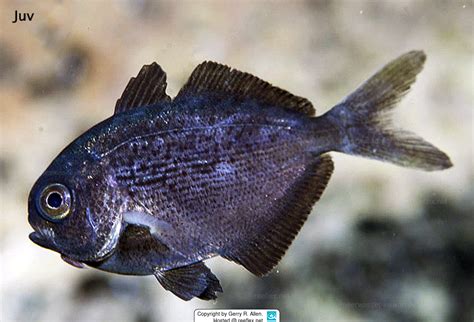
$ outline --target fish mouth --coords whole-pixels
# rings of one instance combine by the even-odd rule
[[[73,266],[79,268],[85,268],[85,265],[102,262],[113,255],[121,234],[121,221],[119,221],[113,225],[111,235],[107,239],[105,243],[99,251],[90,259],[76,260],[62,253],[57,246],[54,240],[54,231],[47,229],[39,229],[38,231],[34,231],[29,234],[29,239],[34,243],[44,248],[52,250],[59,253],[64,261]]]
[[[36,231],[29,234],[29,239],[36,244],[42,247],[56,251],[58,250],[55,248],[53,243],[52,243],[39,232]],[[75,267],[80,268],[85,268],[85,266],[83,263],[70,258],[63,254],[60,254],[62,259],[67,263]]]
[[[42,247],[56,251],[56,250],[52,242],[51,242],[47,239],[40,233],[36,231],[29,234],[29,239],[36,244]]]

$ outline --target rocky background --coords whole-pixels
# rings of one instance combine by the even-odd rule
[[[191,321],[195,308],[278,308],[284,321],[472,321],[474,314],[474,273],[473,70],[473,1],[188,1],[184,2],[126,1],[5,1],[0,2],[0,135],[1,224],[0,228],[1,274],[1,321]],[[404,99],[396,113],[399,124],[424,136],[451,156],[454,167],[448,171],[428,173],[333,153],[336,170],[324,195],[278,268],[265,278],[258,279],[240,267],[220,259],[209,260],[209,265],[220,279],[225,292],[214,302],[193,301],[183,302],[159,286],[154,277],[129,277],[103,273],[92,269],[78,270],[61,261],[58,254],[40,248],[29,241],[26,204],[29,188],[56,154],[68,143],[88,128],[111,115],[115,103],[129,79],[137,73],[142,65],[156,61],[168,72],[169,93],[174,96],[195,66],[203,60],[215,60],[254,74],[313,102],[319,113],[325,112],[385,63],[410,49],[423,49],[429,58],[411,93]],[[34,13],[32,22],[11,23],[15,11]]]

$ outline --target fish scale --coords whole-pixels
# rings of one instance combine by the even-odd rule
[[[231,153],[230,151],[222,151],[221,155],[215,154],[216,150],[209,147],[202,149],[195,149],[198,151],[188,151],[192,154],[186,158],[173,158],[165,159],[162,155],[158,155],[160,151],[153,150],[153,146],[150,146],[147,150],[143,151],[144,155],[143,158],[140,156],[131,160],[133,164],[122,166],[118,164],[112,165],[115,167],[122,168],[130,172],[129,177],[132,177],[139,174],[134,170],[140,167],[147,173],[154,171],[156,166],[169,165],[167,167],[160,169],[160,173],[166,171],[166,173],[177,171],[190,167],[191,168],[199,168],[205,166],[209,166],[209,160],[205,165],[202,156],[211,157],[213,165],[221,160],[228,159],[238,160],[250,152],[244,148],[234,147],[235,153]],[[275,149],[279,146],[277,142],[272,142],[274,144],[266,146],[266,150]],[[157,160],[154,158],[149,161],[145,159],[149,154],[156,155]],[[199,142],[194,142],[189,144],[191,147],[198,146]],[[112,157],[113,159],[120,158],[116,153]],[[187,138],[179,138],[179,140],[190,140]],[[221,147],[221,144],[213,144],[217,147]],[[179,165],[175,167],[175,163],[169,163],[175,161]],[[258,142],[252,142],[252,144],[259,145]],[[125,154],[129,153],[125,146]],[[212,138],[214,134],[212,132],[209,136]],[[201,135],[198,133],[193,133],[193,135]],[[172,141],[168,138],[164,138],[168,141]],[[281,143],[286,142],[283,139]],[[264,153],[258,151],[255,153]],[[182,149],[181,151],[189,152]],[[125,175],[123,178],[126,179]]]

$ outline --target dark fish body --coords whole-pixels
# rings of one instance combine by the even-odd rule
[[[221,288],[218,280],[202,261],[215,256],[221,256],[242,265],[256,275],[264,275],[277,265],[305,221],[314,204],[320,197],[333,171],[333,164],[327,152],[335,151],[368,157],[427,170],[443,169],[451,166],[449,158],[435,147],[412,134],[393,129],[386,114],[410,87],[424,62],[424,53],[410,52],[389,64],[352,94],[322,117],[314,117],[314,110],[310,102],[271,85],[255,77],[212,62],[206,62],[198,66],[176,98],[172,100],[166,95],[166,76],[157,64],[145,66],[137,77],[132,79],[117,104],[114,116],[93,127],[63,150],[32,188],[29,200],[29,222],[36,231],[29,236],[36,243],[61,253],[64,259],[76,266],[87,265],[115,273],[138,275],[154,274],[164,287],[187,301],[192,298],[213,299]]]

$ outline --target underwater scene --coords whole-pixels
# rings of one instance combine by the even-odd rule
[[[355,321],[471,321],[474,316],[474,188],[473,135],[474,71],[473,4],[468,1],[152,1],[103,1],[1,1],[0,6],[0,188],[1,321],[194,321],[198,322]]]

